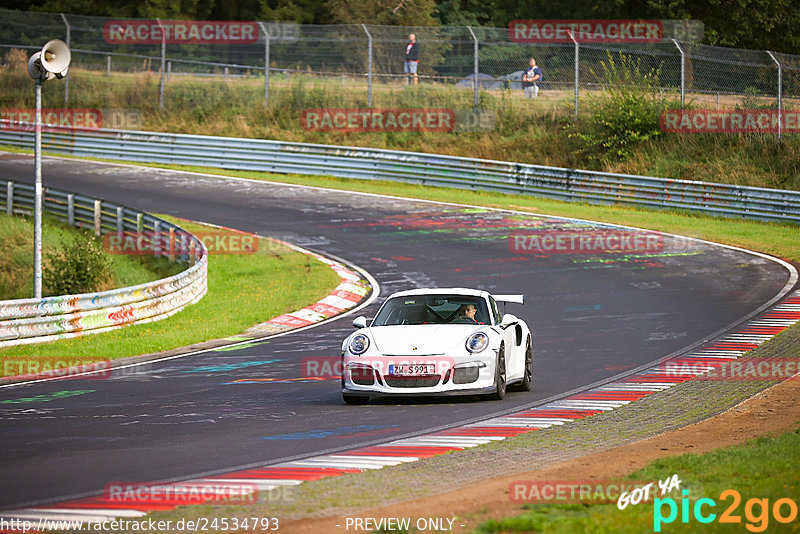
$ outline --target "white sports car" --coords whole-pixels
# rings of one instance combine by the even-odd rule
[[[509,313],[501,314],[496,303],[523,303],[523,295],[492,295],[485,291],[459,288],[438,288],[409,290],[395,293],[386,300],[369,327],[364,316],[357,317],[352,324],[358,329],[345,340],[342,347],[342,393],[344,401],[350,404],[366,403],[372,395],[458,395],[485,394],[499,401],[505,396],[507,385],[524,392],[532,389],[532,343],[530,330],[524,321]]]

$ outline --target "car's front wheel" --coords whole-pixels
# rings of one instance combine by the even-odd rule
[[[495,370],[495,382],[496,388],[494,392],[489,395],[489,398],[493,400],[502,400],[505,396],[507,387],[506,376],[506,370],[504,349],[504,345],[501,344],[497,359]]]

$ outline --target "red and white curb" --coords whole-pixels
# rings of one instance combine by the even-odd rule
[[[310,306],[271,319],[264,324],[279,328],[286,327],[293,329],[308,326],[340,314],[354,307],[361,302],[370,290],[369,284],[362,280],[362,276],[336,261],[284,242],[277,241],[287,246],[311,256],[327,265],[339,275],[341,282],[330,294]],[[259,331],[260,325],[247,331],[250,333]]]
[[[702,375],[740,357],[800,321],[800,291],[796,291],[783,302],[744,324],[737,330],[683,355],[672,358],[611,383],[566,397],[539,407],[429,434],[351,450],[286,462],[263,468],[248,469],[185,481],[176,484],[199,487],[218,487],[226,485],[252,485],[263,491],[275,490],[307,481],[359,472],[412,462],[450,452],[477,446],[603,413]],[[0,518],[36,520],[41,519],[79,521],[85,523],[143,516],[154,511],[169,510],[188,504],[185,498],[117,502],[104,495],[73,500],[50,505],[2,512]],[[687,371],[678,373],[667,371],[669,365]]]

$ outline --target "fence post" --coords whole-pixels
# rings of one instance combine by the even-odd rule
[[[163,109],[165,85],[165,79],[166,71],[165,66],[166,58],[165,60],[166,46],[166,33],[160,19],[156,19],[161,31],[161,65],[160,70],[161,74],[160,79],[159,102],[159,109]]]
[[[568,33],[574,44],[574,119],[576,122],[578,118],[579,102],[579,44],[570,30]]]
[[[473,82],[474,88],[474,108],[477,109],[479,104],[479,78],[478,80],[479,72],[479,42],[475,34],[470,26],[466,26],[473,38],[474,44],[474,78]]]
[[[771,51],[767,50],[767,53],[772,59],[776,64],[778,69],[777,82],[777,99],[778,115],[777,138],[781,140],[782,132],[782,65]]]
[[[684,51],[676,39],[673,38],[672,41],[675,45],[679,52],[681,56],[681,64],[680,75],[681,73],[680,92],[681,108],[683,109],[685,105],[685,53]]]
[[[13,216],[13,204],[14,184],[12,181],[8,181],[7,184],[6,210],[6,214],[9,216]]]
[[[74,194],[70,192],[67,196],[67,213],[68,223],[70,227],[75,226],[75,219],[74,198]]]
[[[64,13],[60,13],[63,21],[66,27],[66,41],[67,47],[70,47],[71,35],[71,28],[66,17]],[[64,103],[66,107],[68,105],[69,93],[69,72],[67,72],[64,79],[65,83],[64,98]]]
[[[270,42],[271,36],[262,22],[258,22],[259,25],[264,35],[265,39],[265,77],[264,100],[267,104],[269,100],[269,91],[270,57]]]
[[[368,107],[372,108],[372,81],[373,59],[373,42],[372,37],[366,25],[362,23],[361,25],[367,35],[368,41]]]

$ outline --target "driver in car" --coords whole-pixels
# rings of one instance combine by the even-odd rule
[[[455,320],[470,323],[478,323],[475,317],[477,310],[476,306],[473,304],[463,304],[460,308],[456,317]]]

